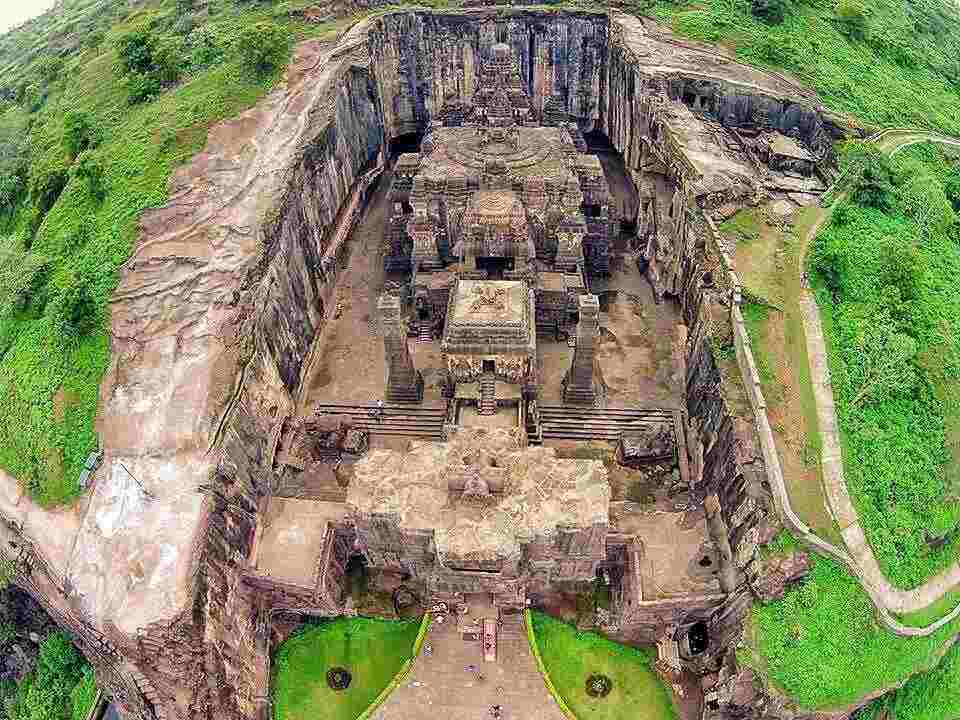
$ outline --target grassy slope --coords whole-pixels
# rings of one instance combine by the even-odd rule
[[[643,720],[671,720],[675,715],[670,694],[652,668],[653,654],[636,648],[620,645],[593,633],[580,633],[572,626],[540,613],[533,613],[533,627],[541,655],[552,682],[568,706],[578,718],[589,718],[593,720],[618,720],[627,716]],[[587,677],[595,673],[604,674],[613,680],[613,688],[605,698],[592,698],[586,692],[585,685]]]
[[[311,626],[287,640],[279,649],[274,660],[272,684],[274,720],[307,720],[318,716],[318,712],[330,720],[354,720],[377,696],[388,685],[405,661],[411,657],[413,644],[420,626],[419,620],[396,622],[363,618],[350,618],[331,621]],[[326,684],[326,672],[333,667],[342,667],[351,672],[352,680],[348,690],[333,692]]]
[[[938,232],[919,240],[916,225],[896,209],[888,213],[852,207],[843,222],[834,221],[819,234],[812,249],[813,255],[837,248],[849,258],[843,286],[835,300],[823,286],[822,278],[814,278],[824,323],[844,455],[846,481],[872,547],[888,579],[902,587],[914,587],[960,557],[960,508],[947,485],[947,470],[954,462],[947,448],[947,418],[952,414],[936,387],[957,382],[960,369],[945,361],[944,377],[925,377],[914,391],[854,405],[857,386],[855,368],[861,359],[855,343],[865,318],[879,318],[890,305],[880,297],[889,285],[890,269],[882,248],[892,241],[905,247],[915,247],[924,270],[918,296],[893,311],[893,322],[902,322],[919,346],[917,366],[925,365],[924,357],[956,355],[960,330],[960,246]],[[918,146],[902,157],[935,174],[945,174],[947,166],[935,150]],[[939,550],[929,548],[926,537],[945,534],[952,538]],[[947,347],[942,346],[942,336],[949,338]]]
[[[799,81],[817,91],[828,108],[851,113],[863,121],[880,125],[933,127],[960,135],[960,72],[956,63],[960,53],[960,17],[950,0],[915,0],[905,3],[894,0],[874,0],[867,4],[869,19],[865,40],[851,40],[840,31],[833,0],[794,2],[782,25],[768,25],[752,16],[748,0],[707,0],[693,4],[655,3],[652,8],[653,14],[683,35],[735,48],[738,59],[750,64],[789,71]]]
[[[56,336],[46,315],[35,313],[11,313],[0,320],[0,466],[23,481],[40,501],[50,505],[68,501],[78,493],[77,478],[87,453],[96,443],[93,428],[100,380],[108,362],[107,301],[117,281],[117,268],[128,258],[135,235],[137,218],[143,209],[162,205],[167,199],[167,181],[173,169],[204,146],[208,126],[251,105],[274,85],[280,72],[261,79],[242,71],[231,46],[241,27],[272,15],[270,7],[210,3],[213,14],[206,24],[216,37],[225,57],[220,62],[187,75],[179,85],[151,103],[129,107],[114,70],[113,38],[136,23],[170,14],[171,0],[154,0],[136,15],[112,27],[101,46],[69,57],[43,108],[35,115],[31,135],[32,160],[68,165],[70,161],[62,147],[64,113],[78,108],[91,114],[105,139],[94,155],[104,163],[106,195],[101,203],[94,198],[83,181],[73,176],[32,239],[29,225],[31,210],[27,198],[12,217],[0,218],[0,245],[26,258],[28,253],[42,254],[54,260],[53,282],[71,271],[87,275],[99,313],[98,329],[71,344]],[[302,26],[282,12],[278,18],[300,37],[333,31],[329,26]]]
[[[763,668],[774,684],[787,692],[805,708],[829,708],[854,703],[868,693],[897,683],[930,663],[945,641],[960,630],[960,620],[928,638],[900,638],[876,623],[871,602],[855,580],[839,565],[827,558],[816,557],[810,577],[801,585],[788,590],[783,600],[753,607],[751,645],[757,654],[749,662]]]
[[[928,673],[909,680],[904,687],[894,693],[875,702],[865,711],[859,720],[883,720],[888,717],[897,720],[960,720],[960,645],[955,645],[947,653],[938,667]]]

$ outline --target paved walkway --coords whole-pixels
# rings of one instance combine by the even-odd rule
[[[801,307],[822,446],[821,465],[829,509],[839,527],[850,561],[856,565],[857,575],[876,604],[887,612],[902,614],[923,609],[940,599],[948,591],[960,584],[960,562],[946,569],[923,585],[909,590],[903,590],[893,587],[884,575],[867,540],[845,482],[839,434],[825,343],[818,307],[814,298],[807,288],[802,288]],[[960,141],[931,133],[902,130],[894,130],[883,134],[875,140],[880,148],[892,155],[910,145],[928,141],[960,146]],[[803,264],[807,249],[830,216],[835,205],[822,210],[802,241],[799,272],[803,271]],[[928,628],[900,628],[903,634],[929,634],[960,615],[960,606]]]
[[[425,638],[421,651],[404,683],[394,691],[374,714],[371,720],[491,720],[490,707],[497,704],[502,706],[502,720],[567,720],[548,692],[531,653],[525,633],[519,631],[512,633],[513,637],[498,637],[497,662],[484,662],[481,641],[464,641],[454,623],[449,620],[442,625],[432,624]],[[482,617],[497,618],[496,610],[488,606],[483,608],[471,606],[471,618]],[[478,667],[484,678],[478,682],[474,673],[464,669],[470,665]]]

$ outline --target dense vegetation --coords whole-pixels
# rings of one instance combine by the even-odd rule
[[[808,259],[824,323],[843,449],[846,481],[871,545],[888,579],[902,587],[914,587],[960,556],[960,504],[958,500],[956,443],[957,401],[960,377],[960,232],[947,190],[959,170],[933,145],[916,146],[891,161],[871,147],[854,142],[845,151],[843,164],[853,177],[850,201],[840,205],[815,241]]]
[[[79,492],[77,481],[85,456],[96,444],[93,428],[99,383],[108,362],[107,301],[117,281],[117,269],[129,256],[141,211],[165,203],[170,172],[204,145],[209,125],[252,104],[274,84],[287,60],[293,38],[332,32],[332,26],[306,24],[297,10],[307,2],[282,4],[213,0],[199,13],[188,0],[154,0],[140,5],[132,16],[127,3],[67,0],[62,9],[0,39],[0,286],[0,467],[14,475],[44,505],[67,502]]]
[[[569,708],[579,718],[591,718],[595,720],[615,720],[626,717],[634,717],[643,720],[671,720],[675,715],[670,693],[660,680],[652,666],[656,655],[651,651],[618,644],[594,633],[578,631],[571,625],[538,612],[532,614],[534,634],[545,667],[555,688]],[[595,674],[605,675],[613,681],[609,694],[600,698],[591,697],[586,690],[587,678]]]
[[[784,70],[816,91],[829,108],[851,113],[863,122],[884,126],[915,126],[937,128],[960,136],[960,15],[950,0],[875,0],[867,4],[859,0],[711,0],[697,3],[675,3],[635,0],[627,4],[637,12],[652,14],[682,34],[735,49],[737,58],[750,64]]]
[[[274,720],[304,720],[317,717],[318,709],[322,709],[322,716],[331,720],[355,720],[392,680],[401,667],[412,655],[413,646],[420,627],[420,619],[397,622],[355,617],[322,622],[305,626],[302,630],[284,642],[274,657],[272,684]],[[351,673],[352,679],[348,688],[338,692],[327,687],[326,674],[330,669],[340,667]]]
[[[807,708],[829,708],[855,702],[869,693],[900,682],[921,668],[932,664],[945,641],[960,630],[959,620],[927,638],[897,637],[876,622],[870,599],[846,570],[831,559],[815,556],[810,576],[800,586],[789,588],[783,600],[753,607],[752,616],[754,650],[759,654],[746,662],[761,666],[774,683]],[[792,549],[793,543],[786,537],[780,550]],[[898,720],[913,720],[896,715]]]
[[[41,642],[36,668],[18,683],[6,682],[0,685],[1,712],[10,720],[84,720],[92,705],[96,694],[92,669],[73,646],[67,636],[60,632],[53,632]]]
[[[960,716],[960,645],[954,645],[947,653],[938,667],[928,673],[912,678],[900,689],[890,695],[875,702],[858,716],[858,720],[883,720],[888,717],[897,720],[957,720]]]

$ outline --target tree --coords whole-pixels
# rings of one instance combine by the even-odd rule
[[[133,104],[149,100],[158,95],[162,87],[172,84],[179,79],[181,68],[180,60],[182,44],[178,38],[160,38],[144,25],[122,35],[117,41],[116,46],[118,56],[117,72],[125,77],[124,83],[128,93],[128,100]]]
[[[265,75],[286,63],[289,55],[290,45],[290,38],[285,29],[272,22],[265,22],[254,23],[244,28],[240,35],[238,42],[238,50],[243,64],[246,69],[258,75]]]
[[[950,202],[955,212],[960,213],[960,165],[957,165],[947,177],[944,183],[944,189],[946,197]]]
[[[895,173],[888,157],[873,143],[861,141],[847,141],[843,146],[840,166],[841,176],[845,178],[849,186],[852,199],[859,205],[889,211],[894,205],[894,185]]]
[[[860,0],[837,0],[836,13],[842,32],[852,39],[863,40],[866,35],[868,20],[868,11],[866,5]]]
[[[21,110],[8,110],[0,121],[0,212],[12,210],[25,190],[29,163],[28,120],[26,114]]]
[[[76,339],[85,335],[94,329],[98,320],[99,311],[91,290],[91,277],[72,271],[56,285],[55,292],[47,307],[47,314],[57,335],[66,340]]]
[[[101,160],[88,151],[81,154],[74,167],[74,175],[85,182],[92,196],[99,201],[103,202],[106,192],[103,179],[104,177],[104,168]]]
[[[789,8],[788,0],[751,0],[751,8],[752,14],[769,24],[781,24]]]
[[[925,239],[932,232],[944,232],[956,219],[953,207],[945,192],[945,188],[937,176],[927,172],[910,172],[903,176],[903,181],[896,193],[897,201],[904,213],[917,223],[921,240]]]
[[[857,364],[848,368],[852,396],[850,406],[855,407],[871,399],[876,401],[888,396],[911,391],[917,384],[917,374],[913,362],[918,350],[916,341],[908,335],[894,331],[892,322],[877,321],[882,319],[877,318],[865,323],[855,341],[858,351],[855,356]]]

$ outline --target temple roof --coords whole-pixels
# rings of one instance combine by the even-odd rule
[[[558,527],[584,529],[608,522],[610,494],[606,468],[600,460],[559,459],[553,447],[523,447],[523,432],[518,428],[457,428],[446,442],[412,442],[409,451],[373,450],[355,465],[355,476],[348,489],[347,505],[355,512],[363,514],[397,514],[401,528],[434,531],[438,555],[442,559],[500,560],[519,557],[523,543],[553,535]],[[491,490],[487,499],[473,503],[463,498],[473,486]]]

